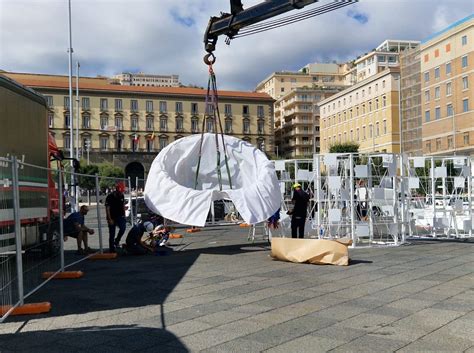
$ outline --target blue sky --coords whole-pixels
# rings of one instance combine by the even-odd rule
[[[345,61],[350,60],[374,48],[385,39],[420,40],[458,20],[474,12],[473,2],[468,0],[361,0],[355,4],[308,20],[267,32],[234,40],[228,47],[220,37],[216,51],[217,61],[214,67],[220,89],[253,90],[258,83],[275,71],[296,70],[311,62]],[[82,74],[90,76],[115,74],[128,70],[162,74],[179,74],[181,83],[205,86],[207,82],[207,69],[202,60],[204,54],[203,35],[210,17],[229,11],[229,1],[223,0],[72,0],[72,17],[74,61],[80,61]],[[61,74],[68,75],[68,37],[67,0],[0,0],[0,69],[10,71]],[[264,0],[244,1],[244,8],[252,6]],[[306,10],[330,2],[330,0],[321,0],[318,4],[308,6]]]

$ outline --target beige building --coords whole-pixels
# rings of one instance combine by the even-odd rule
[[[168,75],[146,74],[141,72],[137,73],[131,73],[127,72],[112,76],[111,83],[113,83],[130,86],[142,86],[165,87],[180,87],[179,79],[179,75]]]
[[[320,103],[321,126],[320,130],[321,138],[321,153],[328,153],[331,145],[338,143],[354,141],[360,143],[359,152],[399,152],[400,135],[399,130],[399,70],[394,68],[388,68],[326,99]]]
[[[474,155],[474,114],[473,109],[474,99],[473,95],[474,49],[474,14],[453,24],[447,28],[433,35],[421,43],[421,69],[422,133],[423,153],[429,155],[447,155],[455,153],[462,155]]]
[[[101,78],[80,78],[79,143],[83,158],[89,158],[91,162],[109,161],[119,166],[124,167],[127,175],[144,177],[157,153],[170,143],[180,138],[201,132],[203,121],[206,133],[215,131],[216,125],[206,112],[205,102],[206,90],[191,88],[152,87],[111,85]],[[268,152],[272,156],[274,149],[274,127],[272,115],[273,99],[264,93],[219,91],[221,119],[225,133],[243,139]],[[67,150],[71,147],[68,83],[68,76],[62,76],[10,73],[2,72],[7,76],[28,87],[35,89],[46,97],[49,105],[49,129],[54,134],[59,148]],[[73,124],[76,129],[76,102],[73,104]]]
[[[275,143],[277,147],[278,156],[285,158],[306,158],[310,157],[315,153],[319,153],[320,147],[320,117],[318,103],[340,91],[335,88],[322,89],[296,88],[286,95],[277,100],[274,105],[275,137]]]

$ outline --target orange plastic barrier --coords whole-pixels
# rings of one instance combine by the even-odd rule
[[[250,227],[250,225],[245,223],[241,223],[239,226],[239,227],[246,228]]]
[[[182,234],[172,233],[169,235],[169,239],[178,239],[183,238],[183,235]]]
[[[185,231],[188,233],[192,233],[199,232],[202,230],[198,228],[190,228]]]
[[[10,314],[11,315],[22,315],[39,314],[43,313],[48,312],[51,310],[51,304],[48,302],[43,302],[39,303],[35,303],[25,304],[21,306],[15,308]],[[12,306],[0,306],[0,315],[4,314],[10,310]]]
[[[43,272],[42,274],[42,278],[46,279],[51,277],[54,279],[72,279],[79,278],[83,277],[84,273],[81,271],[63,271],[65,272],[60,272],[56,273],[52,272]]]
[[[116,259],[117,257],[117,253],[101,253],[103,254],[98,253],[88,257],[88,259],[93,260],[105,260]]]

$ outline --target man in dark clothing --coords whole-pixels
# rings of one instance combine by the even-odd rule
[[[116,190],[108,195],[105,202],[107,219],[109,230],[109,252],[115,252],[115,247],[119,245],[126,228],[125,209],[125,201],[123,192],[125,191],[125,187],[123,183],[117,183]],[[115,239],[115,228],[118,227],[119,231]]]
[[[77,254],[84,254],[94,252],[88,246],[88,234],[94,234],[94,230],[89,228],[85,224],[85,217],[89,210],[87,206],[83,205],[78,212],[71,213],[63,222],[64,229],[64,233],[65,237],[69,236],[77,240],[77,248],[78,246]],[[84,244],[84,248],[82,248],[82,243]]]
[[[152,233],[154,228],[153,223],[146,221],[148,222],[139,223],[133,226],[130,230],[127,236],[126,241],[126,249],[128,253],[135,255],[143,255],[150,251],[154,250],[143,243],[142,238],[145,232]]]
[[[310,197],[306,192],[301,189],[301,186],[298,182],[293,185],[294,190],[292,200],[292,202],[294,205],[293,209],[290,213],[292,217],[291,222],[292,238],[297,238],[297,232],[299,238],[304,238],[304,230],[306,219],[308,202]]]

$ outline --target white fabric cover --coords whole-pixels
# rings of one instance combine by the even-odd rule
[[[199,156],[200,134],[182,138],[170,144],[160,152],[153,162],[145,186],[145,202],[150,209],[166,218],[179,223],[196,226],[204,226],[213,200],[228,199],[232,200],[236,208],[246,223],[253,224],[266,220],[280,208],[281,199],[280,188],[273,164],[266,158],[265,154],[247,142],[231,136],[224,135],[232,184],[232,189],[230,189],[225,163],[221,135],[218,136],[221,165],[222,191],[219,191],[217,171],[216,134],[205,133],[203,137],[202,154],[197,186],[195,190],[195,179]]]

